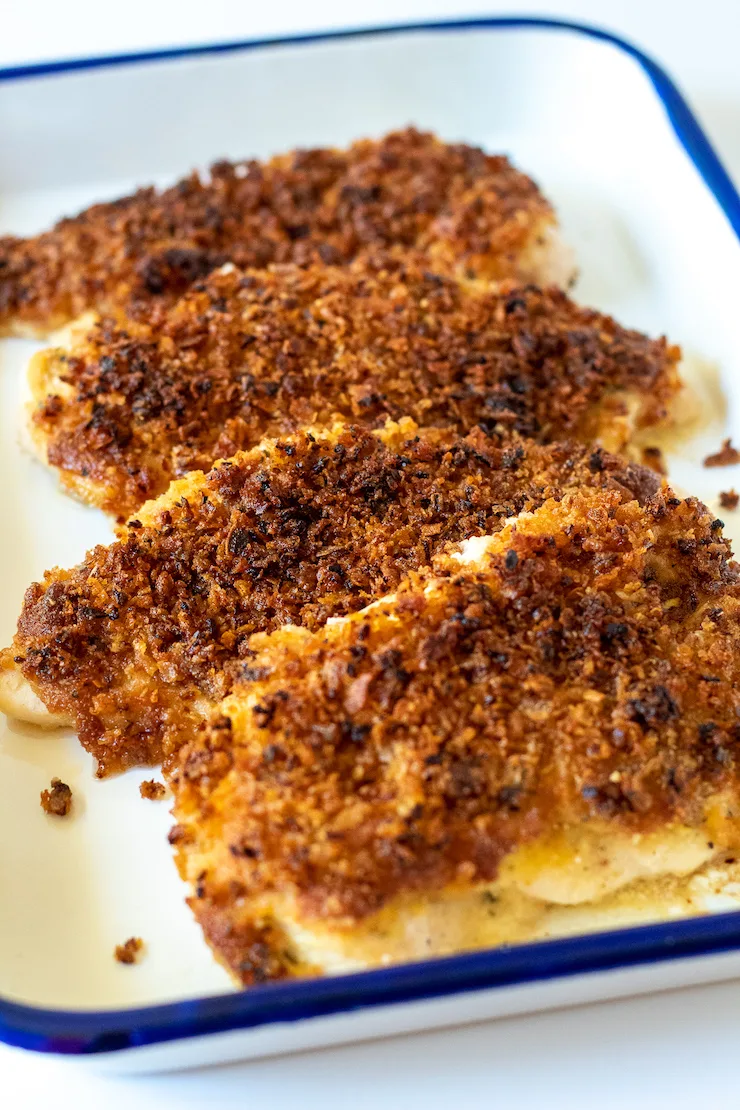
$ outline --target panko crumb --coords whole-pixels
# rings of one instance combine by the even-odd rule
[[[139,789],[142,798],[150,800],[162,800],[166,795],[166,788],[164,784],[155,780],[146,780],[141,783]]]
[[[42,791],[40,795],[40,804],[46,814],[61,817],[68,816],[72,806],[72,792],[70,787],[55,776],[51,781],[51,788]]]
[[[706,457],[703,462],[703,466],[708,468],[732,465],[736,465],[740,460],[740,452],[733,446],[730,438],[723,441],[721,449],[717,452]]]
[[[667,476],[667,470],[662,451],[658,446],[645,446],[642,451],[642,461],[644,465],[649,467],[663,476]]]
[[[733,489],[726,491],[722,491],[719,495],[719,501],[720,505],[723,509],[732,510],[736,509],[740,500],[740,495]]]
[[[143,949],[143,940],[138,937],[131,937],[122,944],[116,946],[114,953],[115,958],[119,963],[131,965],[137,962],[139,955]]]

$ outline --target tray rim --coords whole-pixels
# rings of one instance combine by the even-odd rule
[[[0,1043],[59,1056],[110,1054],[173,1041],[357,1011],[385,1005],[434,1000],[454,995],[740,951],[740,911],[713,915],[500,948],[339,976],[259,986],[244,991],[134,1008],[105,1010],[63,1010],[25,1005],[0,996]],[[740,195],[683,94],[662,66],[627,39],[603,29],[576,21],[522,16],[423,21],[311,32],[301,34],[75,58],[0,68],[0,83],[23,81],[47,76],[284,46],[430,32],[537,30],[573,33],[614,46],[638,64],[652,84],[678,140],[740,241]]]

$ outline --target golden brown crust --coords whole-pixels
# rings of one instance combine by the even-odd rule
[[[468,568],[445,556],[437,562],[443,577],[412,576],[395,597],[316,632],[287,628],[253,639],[251,671],[215,714],[210,728],[183,750],[175,780],[178,864],[185,878],[199,870],[191,905],[199,918],[203,909],[209,939],[248,932],[250,919],[270,926],[270,898],[289,899],[301,924],[347,929],[401,897],[493,881],[506,854],[538,838],[591,821],[633,833],[677,825],[701,826],[718,799],[738,801],[740,583],[720,526],[699,503],[660,493],[643,508],[617,491],[582,490],[546,504],[493,537],[488,555]],[[233,946],[220,955],[244,982],[252,981]]]
[[[609,317],[577,306],[559,291],[527,287],[497,293],[473,291],[429,273],[419,258],[391,259],[382,255],[342,267],[284,267],[245,275],[236,270],[214,274],[170,309],[140,324],[103,321],[67,355],[55,350],[38,355],[32,374],[36,402],[32,430],[67,485],[112,513],[123,516],[166,489],[171,479],[251,446],[265,435],[286,435],[307,424],[324,424],[336,417],[373,426],[408,414],[422,426],[453,426],[463,433],[478,425],[490,434],[520,433],[542,441],[570,437],[599,442],[609,450],[623,449],[635,428],[660,422],[677,387],[678,349],[623,328]]]
[[[91,308],[106,310],[134,301],[146,312],[153,303],[170,299],[226,261],[258,269],[272,263],[346,263],[363,250],[395,245],[423,250],[436,270],[491,279],[537,277],[522,265],[522,254],[554,220],[552,210],[533,182],[504,159],[461,144],[446,145],[432,135],[409,128],[376,141],[360,140],[345,150],[294,151],[266,162],[216,163],[204,178],[194,173],[162,193],[147,187],[128,197],[94,206],[34,239],[0,238],[0,328],[51,330]]]
[[[304,967],[296,959],[290,939],[272,918],[247,917],[241,920],[234,916],[225,915],[222,906],[217,903],[212,904],[206,895],[186,899],[194,913],[208,943],[217,959],[244,986],[319,973],[317,969]]]
[[[418,430],[408,420],[373,434],[360,427],[339,427],[267,442],[218,466],[207,475],[194,473],[143,509],[110,547],[96,547],[78,568],[53,571],[28,589],[12,651],[17,665],[51,711],[73,716],[82,743],[97,756],[102,772],[171,755],[202,721],[205,708],[227,694],[234,666],[248,657],[250,635],[290,622],[317,628],[329,617],[355,611],[393,588],[408,571],[425,565],[450,543],[499,530],[505,518],[579,485],[622,489],[643,499],[656,491],[660,481],[650,472],[594,449],[564,444],[543,447],[516,437],[501,443],[477,430],[464,438],[449,430]]]

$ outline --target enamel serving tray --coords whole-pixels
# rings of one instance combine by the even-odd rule
[[[94,58],[0,71],[0,233],[32,234],[66,214],[152,181],[162,184],[220,157],[264,156],[298,146],[342,143],[410,123],[512,155],[555,202],[582,269],[576,296],[643,330],[669,334],[685,351],[686,374],[695,385],[695,417],[668,452],[671,480],[715,506],[718,492],[740,481],[731,471],[702,469],[699,461],[727,435],[740,436],[740,199],[679,91],[661,69],[632,46],[592,29],[545,20],[479,19],[474,21],[312,35],[282,41],[228,44],[113,58]],[[504,949],[353,975],[235,991],[212,958],[188,912],[166,840],[169,805],[141,800],[137,785],[150,771],[97,782],[90,759],[69,734],[41,734],[0,719],[0,1040],[31,1050],[71,1055],[102,1068],[145,1071],[260,1056],[740,975],[740,915],[734,912]],[[0,344],[0,644],[9,643],[25,587],[53,564],[72,565],[94,544],[111,538],[105,519],[59,494],[51,476],[19,447],[25,364],[37,344],[11,339]],[[54,774],[71,783],[77,803],[73,820],[45,817],[37,799]],[[145,959],[131,968],[114,962],[113,947],[134,933],[146,939]]]

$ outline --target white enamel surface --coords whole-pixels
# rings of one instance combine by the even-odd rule
[[[412,121],[450,138],[474,141],[507,152],[536,177],[560,210],[565,236],[576,248],[582,274],[576,295],[640,328],[665,333],[684,345],[703,416],[668,457],[672,478],[716,507],[717,491],[740,484],[740,470],[703,470],[697,463],[725,434],[738,434],[740,355],[736,300],[740,282],[740,248],[724,218],[680,148],[646,79],[617,49],[557,32],[478,32],[455,36],[420,34],[388,40],[293,48],[46,79],[0,88],[0,232],[33,233],[87,203],[154,179],[163,182],[219,156],[263,155],[292,146],[344,141]],[[102,783],[93,778],[92,763],[70,736],[5,725],[0,721],[0,890],[0,994],[40,1006],[111,1008],[228,990],[189,916],[167,847],[168,804],[141,800],[137,784],[151,773],[134,773]],[[90,545],[110,538],[107,521],[59,494],[50,475],[18,449],[23,370],[35,343],[8,340],[0,346],[0,643],[9,642],[25,587],[50,565],[75,563]],[[230,1037],[229,1058],[336,1040],[330,1022],[319,1034],[304,1025]],[[490,1014],[543,1006],[579,999],[571,981],[557,987],[497,992]],[[37,797],[54,774],[70,783],[76,798],[75,814],[67,822],[44,816]],[[404,1029],[480,1016],[467,997],[414,1009]],[[148,946],[139,966],[122,967],[112,960],[113,947],[134,933]],[[587,979],[592,999],[604,994],[636,989],[633,975]],[[641,970],[638,989],[678,982],[672,972]],[[372,1034],[376,1016],[356,1014],[349,1025],[352,1038]],[[728,973],[729,964],[706,961],[695,966],[695,981]],[[198,1062],[174,1045],[158,1058],[169,1066]]]
[[[273,1055],[282,1055],[295,1051],[410,1033],[416,1030],[457,1025],[463,1021],[474,1022],[563,1006],[569,1006],[651,992],[657,990],[719,981],[740,975],[740,954],[724,954],[719,956],[594,975],[583,975],[502,989],[493,989],[445,998],[341,1014],[283,1026],[278,1030],[267,1027],[249,1032],[235,1031],[193,1039],[185,1046],[175,1043],[150,1046],[133,1052],[102,1054],[92,1061],[94,1070],[121,1074],[188,1068]]]

